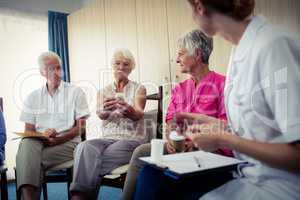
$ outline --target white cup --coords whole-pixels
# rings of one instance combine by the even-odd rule
[[[170,134],[169,138],[170,138],[173,148],[175,148],[176,152],[183,152],[185,147],[185,138],[184,136],[179,134],[175,131],[172,131]]]
[[[164,145],[165,141],[161,139],[152,139],[151,142],[151,160],[154,162],[161,162],[162,160]]]
[[[115,94],[115,98],[120,99],[118,100],[123,100],[123,102],[125,98],[124,97],[124,93],[120,92],[118,92]]]

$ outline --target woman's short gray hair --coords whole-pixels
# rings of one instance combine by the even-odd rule
[[[124,58],[129,60],[130,62],[130,67],[132,71],[135,67],[135,59],[133,55],[129,49],[123,48],[118,48],[120,49],[115,49],[111,60],[111,65],[114,65],[115,62],[117,57],[120,56],[124,57]]]
[[[203,63],[208,64],[211,53],[213,49],[213,39],[207,36],[202,32],[199,30],[194,30],[190,32],[189,32],[178,39],[177,43],[179,48],[184,48],[188,51],[190,55],[196,55],[197,50],[200,50],[202,54],[202,59]]]
[[[57,60],[62,68],[62,61],[60,57],[54,52],[50,51],[46,51],[48,52],[43,52],[38,58],[38,63],[40,71],[43,71],[45,67],[45,61],[46,59],[50,59],[52,58],[57,59]]]

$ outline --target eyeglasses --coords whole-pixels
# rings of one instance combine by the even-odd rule
[[[59,65],[47,65],[45,69],[47,69],[45,70],[49,72],[60,71],[61,70],[61,66]]]

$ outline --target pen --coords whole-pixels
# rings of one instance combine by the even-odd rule
[[[198,167],[201,168],[201,164],[199,159],[195,156],[193,157]]]

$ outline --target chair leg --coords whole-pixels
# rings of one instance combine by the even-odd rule
[[[68,192],[67,190],[68,200],[71,200],[70,189],[70,184],[71,183],[67,182],[67,188]]]
[[[43,183],[42,186],[43,194],[43,198],[44,200],[48,200],[47,191],[47,183]]]
[[[4,173],[1,173],[1,198],[2,200],[6,200],[8,199],[8,195],[7,182],[7,177],[6,172],[2,172]]]
[[[18,186],[17,181],[17,172],[16,168],[14,168],[15,176],[15,182],[16,194],[16,198],[17,200],[21,200],[21,192],[19,189],[18,191],[17,184]]]
[[[66,172],[67,172],[67,188],[68,200],[71,200],[70,189],[70,185],[72,181],[72,176],[73,172],[72,168],[68,168]]]

